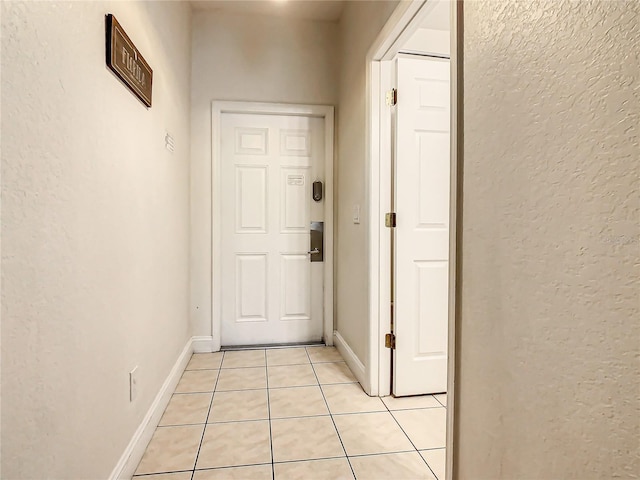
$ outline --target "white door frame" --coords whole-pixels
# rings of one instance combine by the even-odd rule
[[[369,257],[370,267],[369,300],[370,323],[369,354],[366,373],[370,388],[369,394],[382,396],[390,394],[391,365],[391,351],[384,346],[384,336],[389,331],[390,319],[390,234],[384,223],[384,214],[390,210],[390,187],[386,173],[391,169],[391,120],[383,100],[385,91],[390,89],[390,65],[384,62],[392,59],[399,51],[401,46],[417,28],[417,22],[412,23],[429,0],[415,0],[400,3],[374,42],[367,55],[366,87],[367,151],[370,210],[369,227]],[[448,480],[454,478],[454,424],[455,412],[456,342],[456,306],[458,302],[458,293],[456,289],[458,221],[462,218],[458,213],[459,206],[458,167],[460,159],[458,135],[462,135],[462,75],[460,50],[462,46],[462,1],[451,0],[451,43],[450,62],[451,126],[450,130],[451,144],[449,297],[448,335],[446,475]]]
[[[324,248],[323,337],[326,345],[333,345],[334,287],[333,273],[334,267],[334,226],[333,222],[334,212],[333,200],[334,174],[334,107],[330,106],[226,101],[212,101],[212,206],[212,269],[212,337],[213,351],[219,351],[221,347],[222,294],[221,281],[222,277],[221,262],[221,170],[220,135],[222,114],[229,113],[298,116],[323,118],[325,133],[325,178],[323,195],[325,204],[324,233]]]

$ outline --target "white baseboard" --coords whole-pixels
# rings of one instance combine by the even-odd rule
[[[219,351],[219,348],[215,348],[213,336],[192,336],[193,353],[208,353],[216,351]]]
[[[348,344],[340,334],[340,333],[334,330],[334,344],[344,359],[348,366],[362,386],[366,393],[370,390],[368,383],[368,378],[365,373],[366,373],[364,365],[358,358]]]
[[[194,338],[190,338],[179,356],[141,423],[111,474],[109,480],[131,479],[149,443],[179,381],[190,359],[193,349]]]

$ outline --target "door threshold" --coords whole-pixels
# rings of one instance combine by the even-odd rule
[[[267,344],[249,345],[227,346],[221,346],[220,351],[232,351],[245,350],[268,349],[273,349],[292,348],[312,346],[326,346],[325,342],[321,341],[316,342],[305,342],[287,343]]]

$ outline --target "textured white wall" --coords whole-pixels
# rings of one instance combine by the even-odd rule
[[[639,290],[639,103],[640,2],[634,1],[565,1],[500,2],[483,0],[464,4],[464,152],[461,303],[459,332],[458,479],[574,479],[637,478],[640,466]]]
[[[336,277],[337,329],[363,364],[367,364],[368,333],[369,329],[368,296],[369,269],[368,264],[368,214],[366,150],[366,55],[373,42],[396,7],[398,1],[359,1],[346,3],[340,24],[341,43],[340,80],[340,94],[338,116],[337,212],[337,264]],[[361,205],[360,224],[354,224],[352,218],[354,205]]]
[[[232,100],[333,105],[337,105],[338,29],[337,23],[308,21],[264,16],[251,16],[205,11],[195,11],[193,19],[192,108],[191,238],[191,319],[195,335],[211,335],[211,126],[211,100]]]
[[[2,475],[9,479],[95,479],[109,476],[189,337],[188,318],[189,153],[190,9],[179,2],[113,2],[2,2],[2,369]],[[114,13],[154,70],[153,108],[146,109],[105,66],[105,13]],[[139,364],[139,398],[129,404],[128,371]],[[163,148],[166,129],[175,137],[176,150],[173,156]]]

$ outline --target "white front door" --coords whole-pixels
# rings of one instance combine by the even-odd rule
[[[395,273],[394,330],[396,340],[393,362],[393,394],[399,396],[445,392],[447,383],[448,274],[449,244],[450,138],[449,60],[426,57],[402,56],[396,59],[396,71],[398,98],[396,109],[395,168],[395,210],[397,214],[397,225],[395,229]]]
[[[220,125],[221,275],[221,345],[227,346],[290,343],[320,341],[323,336],[323,262],[311,262],[310,245],[310,223],[324,221],[324,200],[317,202],[312,199],[312,185],[314,181],[324,181],[325,140],[323,119],[306,116],[230,113],[222,113]]]

